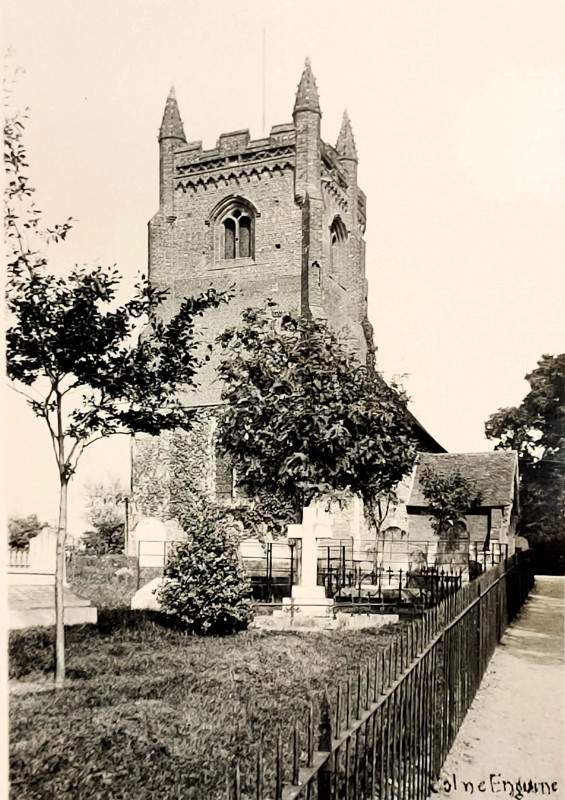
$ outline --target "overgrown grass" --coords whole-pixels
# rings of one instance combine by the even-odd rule
[[[267,779],[272,781],[277,731],[283,731],[288,768],[290,736],[294,719],[305,720],[310,700],[316,707],[325,686],[334,699],[338,680],[356,674],[356,668],[388,643],[400,627],[372,631],[319,633],[265,633],[249,631],[225,638],[187,636],[177,629],[164,627],[153,614],[141,613],[101,613],[99,625],[67,629],[68,686],[64,690],[13,695],[11,699],[11,770],[14,797],[23,800],[49,798],[127,800],[154,799],[213,800],[225,797],[225,768],[239,758],[243,769],[243,785],[251,781],[258,743],[264,748]],[[33,679],[49,670],[52,657],[52,634],[35,630],[11,634],[11,675]]]

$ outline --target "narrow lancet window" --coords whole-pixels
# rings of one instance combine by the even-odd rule
[[[225,245],[224,248],[224,257],[227,259],[234,259],[236,256],[236,224],[234,220],[229,218],[223,222],[224,230]]]

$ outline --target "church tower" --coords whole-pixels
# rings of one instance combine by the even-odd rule
[[[159,209],[149,223],[149,281],[157,288],[170,290],[164,313],[172,316],[186,296],[196,295],[212,286],[221,291],[236,285],[236,297],[204,317],[200,335],[210,344],[224,329],[237,323],[243,310],[273,300],[281,310],[324,319],[363,362],[371,352],[372,336],[367,317],[364,232],[366,221],[366,199],[357,182],[358,159],[351,124],[345,112],[335,148],[321,139],[321,105],[310,61],[306,60],[295,97],[292,121],[273,126],[267,137],[252,140],[247,129],[220,134],[215,149],[203,150],[201,141],[187,141],[173,89],[167,99],[159,135],[160,174]],[[162,515],[162,504],[146,504],[138,491],[145,485],[148,493],[159,483],[171,497],[175,491],[170,485],[170,475],[180,472],[174,466],[173,435],[150,442],[142,438],[136,438],[133,471],[138,510],[144,515]],[[186,399],[188,404],[212,408],[220,403],[221,384],[215,378],[214,357],[199,374],[200,389]],[[220,462],[214,462],[213,474],[201,478],[200,490],[218,494]],[[207,452],[214,461],[213,435],[203,430],[199,453]],[[182,457],[191,448],[179,444],[177,456]]]
[[[201,141],[187,142],[173,89],[167,99],[159,137],[160,163],[160,202],[158,211],[149,224],[149,280],[157,287],[170,289],[168,313],[173,313],[185,296],[199,293],[211,285],[220,290],[236,285],[237,295],[228,305],[206,319],[208,341],[237,320],[245,307],[262,305],[270,298],[283,310],[324,318],[364,361],[367,353],[367,305],[364,255],[365,197],[357,184],[357,155],[351,125],[346,113],[335,148],[321,140],[321,108],[315,79],[308,59],[299,82],[291,122],[273,126],[268,137],[251,141],[248,129],[221,134],[214,149],[203,151]],[[206,385],[194,404],[219,402],[219,386]]]

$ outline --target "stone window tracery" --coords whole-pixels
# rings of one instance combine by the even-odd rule
[[[242,198],[235,198],[221,208],[216,219],[216,258],[224,261],[254,258],[255,220],[257,215],[253,207]]]

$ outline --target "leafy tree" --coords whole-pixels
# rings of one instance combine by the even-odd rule
[[[24,549],[29,545],[29,541],[40,533],[42,529],[46,527],[48,523],[41,523],[36,514],[25,517],[10,517],[8,521],[8,539],[9,547],[15,549]]]
[[[440,473],[427,464],[422,470],[420,477],[420,482],[424,496],[427,501],[434,531],[438,535],[455,530],[456,525],[470,509],[481,504],[481,494],[476,492],[474,484],[462,475],[461,470],[456,470],[446,473]]]
[[[177,545],[168,560],[157,594],[157,599],[166,612],[178,618],[188,630],[201,634],[226,634],[246,628],[252,618],[251,586],[242,566],[238,550],[240,532],[235,520],[227,508],[211,507],[202,504],[198,513],[193,512],[181,518],[181,524],[188,537],[187,541]]]
[[[542,570],[565,566],[565,353],[556,356],[544,355],[540,358],[535,369],[525,377],[531,389],[519,406],[500,409],[489,418],[485,425],[486,438],[498,440],[495,449],[510,449],[518,451],[520,471],[520,494],[521,516],[519,529],[536,551]]]
[[[195,318],[229,298],[211,289],[198,297],[185,299],[167,324],[159,315],[166,293],[152,288],[142,276],[132,298],[119,305],[120,276],[115,268],[75,268],[60,276],[48,270],[44,247],[65,238],[72,227],[72,220],[49,228],[41,225],[41,213],[33,202],[23,135],[25,118],[17,114],[7,117],[4,127],[4,159],[8,176],[5,193],[5,226],[8,249],[7,296],[8,323],[7,338],[7,370],[12,388],[24,395],[36,416],[43,420],[52,442],[60,483],[60,492],[55,601],[56,613],[56,685],[63,684],[65,671],[63,611],[64,550],[67,525],[67,498],[69,482],[84,450],[98,440],[116,433],[143,432],[154,435],[166,430],[191,428],[194,416],[183,407],[178,389],[193,387],[200,360],[194,335]],[[144,337],[138,335],[143,323],[147,326]]]
[[[86,488],[86,518],[94,530],[88,532],[84,538],[87,551],[92,551],[98,554],[113,553],[120,553],[124,551],[125,543],[126,517],[126,506],[129,500],[129,494],[118,479],[108,483],[97,483],[89,484]]]
[[[404,394],[390,387],[372,370],[360,364],[323,321],[283,315],[277,328],[268,307],[244,311],[241,325],[227,331],[218,338],[225,354],[218,369],[224,385],[222,397],[225,403],[218,421],[218,444],[233,462],[240,483],[251,497],[257,497],[263,492],[279,498],[282,505],[291,504],[298,512],[312,500],[331,496],[340,499],[350,492],[363,498],[371,523],[377,526],[379,497],[391,492],[412,466],[415,454]]]

